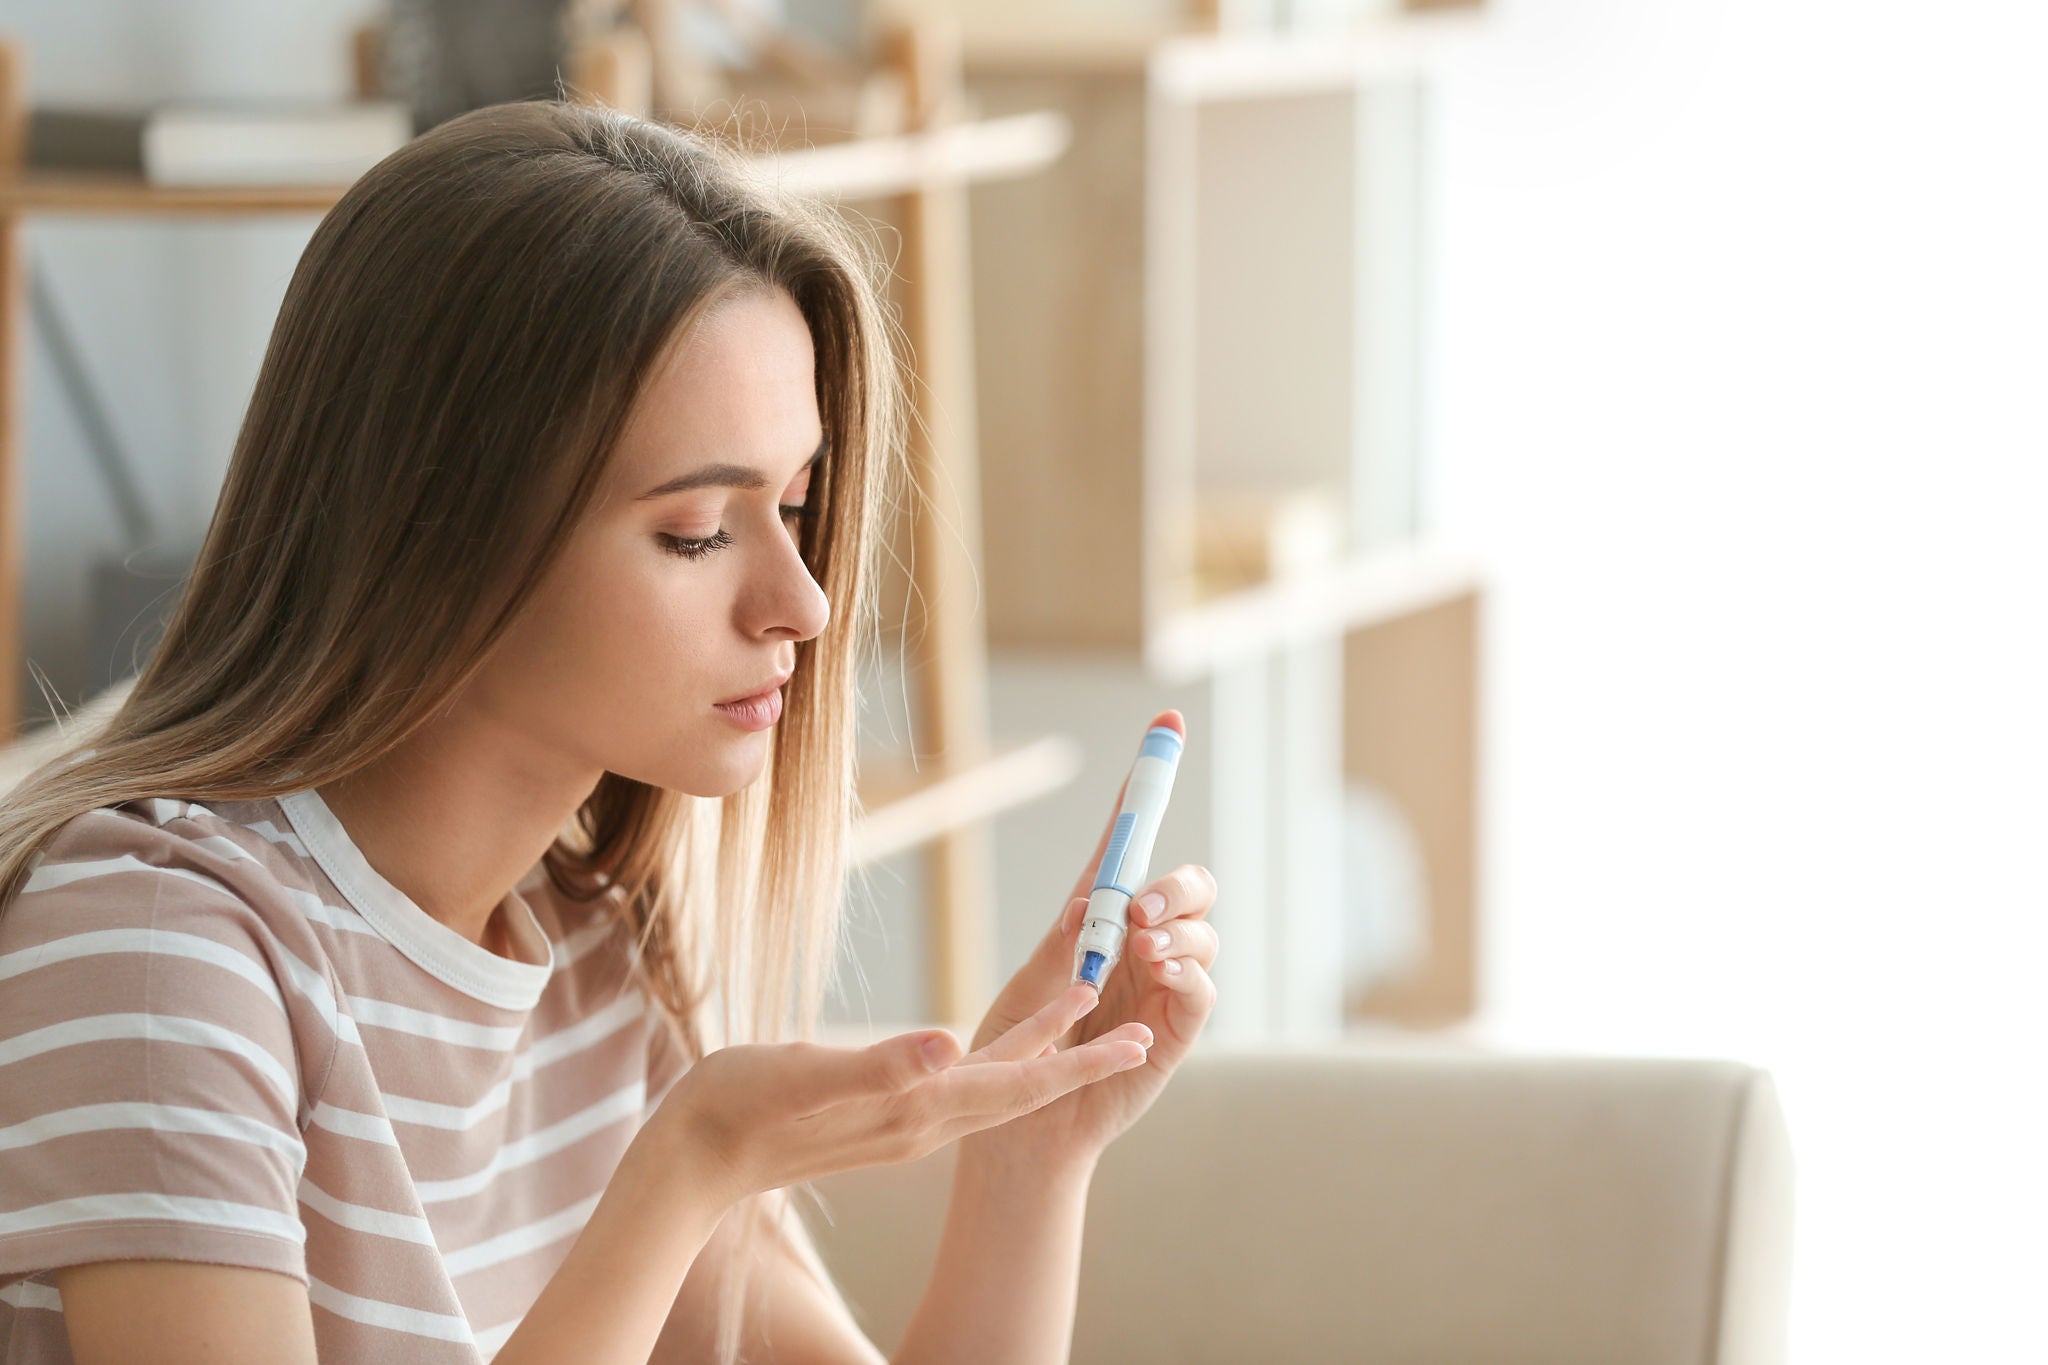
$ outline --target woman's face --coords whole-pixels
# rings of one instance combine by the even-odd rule
[[[538,593],[473,687],[475,700],[585,772],[595,767],[667,789],[716,798],[744,787],[761,773],[773,705],[731,709],[718,704],[770,686],[793,670],[797,642],[819,635],[829,620],[829,602],[800,556],[796,537],[823,431],[814,393],[814,355],[808,328],[790,295],[780,289],[730,299],[656,363],[637,402],[597,497]]]

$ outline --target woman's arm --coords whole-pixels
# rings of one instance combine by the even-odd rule
[[[649,1360],[669,1311],[694,1261],[713,1235],[728,1206],[704,1195],[717,1187],[706,1153],[678,1137],[680,1125],[645,1125],[621,1160],[590,1218],[560,1266],[494,1358],[494,1365],[556,1365],[569,1359],[592,1365],[634,1365]]]
[[[1019,1164],[975,1143],[976,1134],[960,1141],[948,1211],[934,1274],[893,1359],[893,1365],[934,1365],[971,1359],[979,1365],[1055,1365],[1070,1358],[1085,1211],[1094,1162]]]
[[[587,1225],[522,1322],[495,1357],[496,1365],[575,1360],[588,1365],[639,1365],[647,1360],[676,1291],[725,1210],[700,1194],[713,1187],[687,1152],[658,1141],[644,1128],[621,1162]],[[78,1264],[55,1271],[72,1354],[79,1365],[108,1365],[143,1360],[183,1365],[314,1365],[315,1348],[307,1286],[280,1272],[159,1259]]]
[[[748,1293],[740,1340],[743,1360],[764,1365],[887,1365],[886,1358],[862,1331],[841,1297],[806,1264],[817,1252],[780,1189],[765,1196],[784,1225],[781,1230],[762,1228],[765,1263],[758,1268]],[[732,1270],[744,1221],[737,1212],[726,1217],[695,1261],[650,1360],[650,1365],[704,1365],[715,1360],[716,1316],[725,1280]],[[806,1246],[803,1252],[793,1242],[800,1237]]]
[[[973,1145],[971,1135],[960,1142],[949,1209],[935,1272],[894,1359],[894,1365],[1064,1361],[1068,1359],[1076,1297],[1082,1221],[1092,1168],[1014,1170]],[[806,1269],[786,1237],[778,1237],[750,1295],[741,1338],[745,1358],[769,1365],[884,1365],[885,1359],[838,1300]],[[651,1360],[652,1365],[698,1365],[713,1360],[713,1334],[719,1289],[736,1243],[738,1221],[729,1217],[696,1259]]]
[[[307,1286],[291,1276],[267,1269],[161,1259],[82,1263],[54,1270],[51,1277],[60,1295],[70,1351],[76,1365],[113,1365],[146,1360],[162,1365],[317,1365]]]

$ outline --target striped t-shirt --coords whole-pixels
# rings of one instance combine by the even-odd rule
[[[494,953],[434,919],[372,867],[314,788],[276,798],[204,804],[150,797],[87,812],[56,830],[15,901],[0,911],[0,1360],[15,1365],[72,1360],[51,1268],[112,1259],[174,1259],[273,1269],[306,1283],[321,1360],[477,1362],[500,1348],[569,1250],[638,1128],[687,1064],[643,986],[630,933],[594,902],[580,906],[556,894],[538,864],[502,905],[517,957]]]

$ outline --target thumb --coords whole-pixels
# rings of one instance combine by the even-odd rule
[[[1051,964],[1064,969],[1070,964],[1072,950],[1088,901],[1087,897],[1077,896],[1069,899],[1063,907],[1060,914],[1041,942],[1039,952]]]
[[[1006,1031],[1059,994],[1073,972],[1073,942],[1081,930],[1081,915],[1087,911],[1087,896],[1075,896],[1059,909],[1059,917],[1038,941],[1038,947],[996,998],[988,1016],[999,1026],[991,1036]]]
[[[1070,982],[1073,947],[1087,903],[1086,897],[1070,899],[1025,963],[999,993],[972,1045],[977,1049],[986,1040],[998,1037],[1050,1001]]]
[[[894,1088],[902,1089],[932,1072],[951,1066],[959,1057],[959,1042],[949,1030],[936,1032],[924,1031],[901,1036],[909,1042],[909,1048],[898,1048],[896,1056],[889,1058],[890,1081]]]

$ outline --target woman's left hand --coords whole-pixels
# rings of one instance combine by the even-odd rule
[[[1126,946],[1102,987],[1099,1003],[1045,1050],[1066,1049],[1114,1032],[1150,1043],[1146,1062],[1078,1089],[1006,1123],[970,1134],[961,1145],[1029,1163],[1089,1165],[1148,1109],[1195,1040],[1213,1008],[1216,991],[1210,974],[1220,946],[1217,931],[1205,918],[1217,895],[1216,881],[1205,866],[1185,864],[1149,882],[1129,904]],[[1121,786],[1094,854],[1080,874],[1058,918],[1025,965],[1006,984],[975,1033],[970,1052],[978,1050],[1068,990],[1080,998],[1095,994],[1087,984],[1072,984],[1076,943],[1094,879],[1109,841],[1123,793]],[[1180,717],[1169,711],[1151,722],[1156,726]]]

